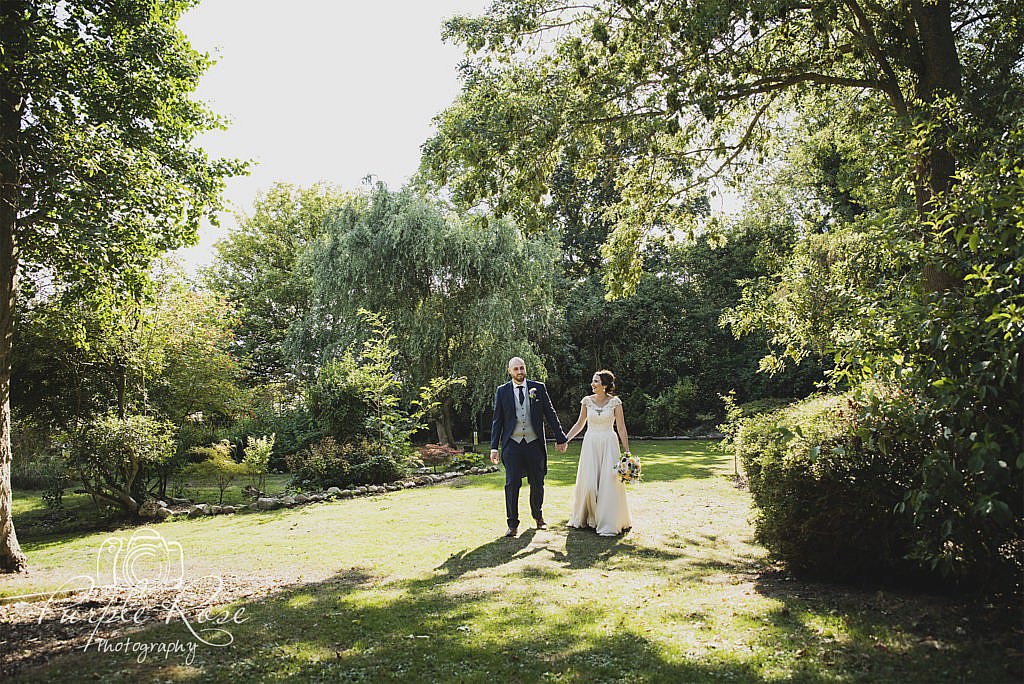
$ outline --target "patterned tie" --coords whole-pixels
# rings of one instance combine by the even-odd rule
[[[519,396],[519,402],[522,406],[525,400],[524,389],[523,385],[519,385],[521,386],[518,386]]]

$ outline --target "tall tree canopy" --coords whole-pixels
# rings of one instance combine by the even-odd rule
[[[239,216],[238,227],[216,245],[217,259],[207,273],[207,280],[212,288],[225,294],[241,313],[241,322],[236,332],[252,383],[280,382],[293,391],[298,369],[292,364],[286,349],[289,329],[305,316],[311,304],[312,287],[307,274],[298,268],[300,258],[306,248],[325,233],[327,220],[346,203],[365,201],[325,184],[302,188],[279,182],[258,195],[251,214]]]
[[[193,0],[128,0],[116,3],[93,1],[2,0],[0,8],[0,332],[0,571],[18,571],[27,567],[11,519],[9,397],[13,324],[20,272],[58,272],[65,281],[108,280],[131,286],[156,254],[195,241],[200,220],[214,214],[225,177],[242,171],[241,163],[212,159],[192,142],[199,133],[220,126],[218,118],[190,97],[210,60],[193,49],[175,24]]]
[[[551,289],[555,247],[547,240],[526,237],[506,220],[490,220],[484,229],[454,215],[445,215],[438,206],[408,191],[394,193],[378,185],[365,211],[351,205],[335,216],[324,239],[309,250],[306,261],[314,287],[314,305],[294,342],[297,355],[317,367],[358,339],[361,333],[356,313],[361,308],[374,308],[392,321],[399,350],[398,366],[410,381],[408,388],[413,391],[436,377],[469,377],[468,408],[476,415],[489,406],[495,385],[502,380],[508,359],[515,354],[525,358],[537,374],[543,370],[531,344],[551,326]],[[437,421],[441,441],[453,442],[454,409],[464,398],[448,394],[439,398],[441,405]]]
[[[725,181],[750,201],[740,225],[786,228],[793,245],[766,245],[761,256],[775,265],[745,289],[743,300],[722,319],[740,333],[768,332],[777,354],[765,358],[765,369],[779,370],[785,356],[835,355],[834,384],[860,385],[870,377],[919,403],[922,431],[935,438],[922,446],[920,478],[906,492],[922,560],[947,568],[983,572],[1005,564],[1024,536],[1021,384],[1024,368],[1021,357],[1020,212],[1024,197],[1019,149],[1024,108],[1024,4],[1016,0],[814,0],[806,3],[789,0],[600,0],[582,4],[553,0],[505,0],[481,17],[450,20],[446,35],[467,48],[462,95],[438,120],[438,134],[424,145],[424,172],[462,205],[486,204],[542,230],[564,166],[584,180],[605,175],[615,181],[615,193],[593,194],[594,214],[613,224],[603,249],[606,285],[613,295],[633,292],[641,282],[647,244],[666,235],[716,230],[700,199]],[[887,418],[882,450],[906,436]],[[900,408],[878,401],[880,415]]]
[[[742,180],[794,112],[823,93],[841,93],[856,106],[834,109],[834,117],[859,116],[902,148],[901,171],[921,213],[952,182],[958,157],[970,156],[970,140],[957,147],[950,143],[948,98],[956,98],[971,115],[985,118],[1019,105],[1019,91],[1006,88],[1007,81],[1019,79],[1023,25],[1020,2],[922,0],[874,2],[859,0],[698,0],[681,4],[642,0],[605,0],[582,4],[558,0],[512,0],[495,4],[482,18],[457,18],[448,23],[446,37],[467,46],[463,94],[438,120],[439,133],[424,145],[426,169],[438,184],[449,187],[456,201],[468,204],[486,201],[536,227],[553,169],[569,161],[582,177],[593,177],[599,165],[613,157],[620,198],[604,208],[615,225],[604,252],[613,259],[607,279],[612,292],[628,292],[638,281],[642,264],[635,247],[662,227],[694,227],[693,194],[706,192],[708,179]]]

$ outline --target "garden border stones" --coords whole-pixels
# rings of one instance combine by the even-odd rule
[[[499,469],[497,465],[473,467],[459,471],[448,471],[441,473],[416,473],[403,479],[381,485],[362,485],[343,489],[333,486],[322,492],[306,493],[283,493],[276,496],[261,496],[251,503],[237,506],[227,505],[193,504],[187,500],[174,499],[170,505],[163,501],[147,500],[139,509],[140,517],[156,521],[168,520],[173,516],[192,518],[216,515],[275,510],[279,508],[289,508],[338,499],[348,499],[363,496],[370,496],[441,483],[460,477],[493,473]]]

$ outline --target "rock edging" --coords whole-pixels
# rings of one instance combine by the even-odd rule
[[[474,467],[460,471],[449,471],[441,473],[417,473],[400,480],[380,485],[363,485],[346,488],[331,487],[322,492],[283,493],[276,496],[260,496],[251,503],[237,506],[230,505],[194,504],[186,500],[176,499],[170,504],[160,500],[148,500],[139,508],[139,517],[155,521],[163,521],[175,517],[195,518],[208,516],[274,510],[281,508],[289,508],[332,500],[337,500],[376,495],[441,483],[463,476],[493,473],[500,469],[495,465]]]

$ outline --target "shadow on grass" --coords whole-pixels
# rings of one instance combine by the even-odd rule
[[[979,640],[935,645],[932,641],[894,642],[892,614],[854,595],[846,603],[813,605],[797,591],[772,588],[781,605],[758,613],[732,612],[734,624],[746,638],[744,647],[735,651],[700,648],[695,639],[725,613],[692,612],[680,617],[692,638],[653,636],[639,622],[625,627],[615,609],[599,599],[559,601],[534,594],[532,583],[549,586],[572,575],[543,568],[524,572],[522,585],[482,583],[465,576],[470,569],[494,567],[490,553],[507,558],[529,547],[512,542],[511,546],[488,545],[441,565],[442,576],[385,581],[359,568],[345,571],[327,580],[290,589],[264,599],[243,604],[247,620],[229,626],[234,642],[225,648],[201,647],[201,656],[186,666],[171,659],[152,658],[141,663],[132,655],[76,653],[25,674],[25,681],[52,681],[63,676],[110,681],[169,679],[177,681],[542,681],[767,681],[782,678],[799,681],[1015,681],[1019,670],[999,664],[1000,652]],[[137,643],[167,643],[190,638],[184,627],[174,622],[131,634]],[[612,539],[585,552],[596,559],[622,543]],[[835,635],[828,629],[829,620],[843,626]]]
[[[509,559],[522,553],[528,549],[536,534],[536,530],[531,528],[516,537],[511,538],[501,537],[471,550],[460,551],[453,554],[434,570],[442,573],[445,579],[455,579],[467,573],[489,568],[494,568],[507,563]]]
[[[1018,597],[1003,601],[974,596],[953,597],[908,591],[894,592],[825,583],[797,581],[780,572],[760,573],[754,587],[758,594],[777,600],[780,607],[758,617],[771,636],[783,635],[798,648],[813,649],[823,662],[860,670],[878,681],[925,681],[1014,682],[1024,681],[1024,621]],[[845,639],[834,638],[829,632],[828,623],[838,625]],[[805,673],[817,666],[803,662],[797,671]],[[908,678],[907,671],[917,674]]]
[[[245,604],[247,621],[230,627],[234,642],[226,648],[204,647],[202,656],[187,666],[155,658],[140,663],[134,656],[77,653],[24,674],[24,681],[43,681],[64,676],[109,681],[136,681],[171,678],[177,681],[509,681],[569,680],[588,681],[617,681],[628,675],[649,681],[757,680],[750,667],[739,663],[679,662],[665,654],[660,646],[642,634],[622,629],[606,630],[601,627],[611,614],[599,604],[578,605],[540,617],[527,603],[509,603],[509,590],[498,588],[466,591],[444,578],[399,581],[368,586],[341,578],[334,579],[289,590],[268,599]],[[172,623],[132,634],[137,643],[167,642],[188,637],[185,629]]]

